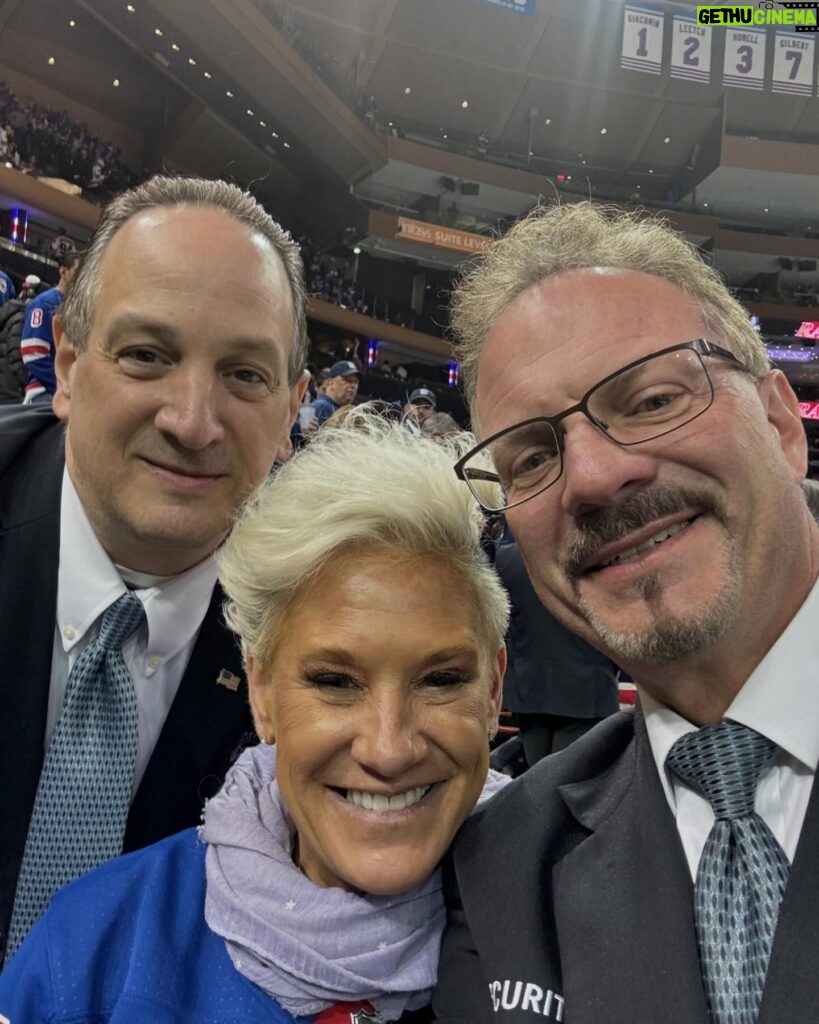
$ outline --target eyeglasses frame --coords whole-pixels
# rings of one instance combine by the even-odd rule
[[[695,339],[690,341],[679,343],[649,354],[629,363],[603,378],[585,392],[580,401],[556,415],[534,417],[514,424],[497,432],[481,442],[459,459],[454,468],[457,477],[466,483],[473,495],[484,510],[490,513],[503,513],[534,498],[558,482],[563,474],[564,463],[565,429],[560,427],[560,423],[569,416],[581,412],[593,426],[613,443],[621,447],[629,447],[653,440],[692,422],[710,409],[714,400],[714,385],[702,359],[707,356],[728,360],[738,369],[749,373],[748,367],[730,351],[705,339]],[[660,356],[683,350],[692,350],[698,355],[711,391],[709,402],[702,410],[678,426],[633,442],[621,442],[612,437],[601,423],[589,412],[588,403],[591,396],[607,383],[629,370]],[[560,457],[560,469],[555,479],[533,494],[499,508],[488,508],[474,491],[464,470],[465,464],[481,451],[506,434],[533,423],[545,423],[550,426],[555,436]],[[497,474],[487,471],[484,479],[501,484]]]

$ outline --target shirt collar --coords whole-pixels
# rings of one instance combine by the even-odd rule
[[[726,711],[724,717],[748,726],[773,741],[777,746],[815,772],[819,763],[819,632],[819,581],[817,581],[792,620],[749,677]],[[695,726],[639,688],[640,700],[653,755],[665,793],[672,807],[676,805],[665,764],[666,757],[676,738],[696,730]]]
[[[105,551],[93,530],[66,467],[63,473],[60,530],[60,554],[58,576],[57,622],[63,647],[66,652],[79,642],[102,613],[127,590],[121,576]],[[208,606],[217,576],[217,566],[212,556],[183,573],[170,577],[148,588],[134,591],[144,605],[148,630],[148,648],[152,654],[164,659],[171,657],[189,643],[200,625]]]

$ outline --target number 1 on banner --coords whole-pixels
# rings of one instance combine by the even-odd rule
[[[664,13],[653,9],[627,5],[624,10],[624,19],[621,58],[621,68],[656,74],[660,74],[661,70],[664,20]]]

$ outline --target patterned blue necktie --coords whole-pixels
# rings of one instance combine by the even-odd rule
[[[711,1017],[715,1024],[752,1024],[756,1022],[781,901],[790,871],[786,856],[767,824],[753,811],[758,778],[776,749],[774,743],[746,726],[728,721],[687,734],[673,743],[665,765],[699,790],[710,803],[717,818],[706,841],[695,879],[695,920],[702,976]]]
[[[122,656],[122,645],[145,618],[143,606],[135,595],[127,592],[104,612],[98,637],[81,652],[69,676],[63,707],[44,760],[20,871],[5,958],[10,958],[45,909],[58,888],[121,852],[132,787],[137,745],[137,713],[134,686]]]

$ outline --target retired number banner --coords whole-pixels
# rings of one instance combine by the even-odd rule
[[[762,90],[764,77],[766,37],[765,33],[738,29],[726,29],[725,38],[725,51],[723,81],[726,86]]]
[[[774,42],[775,49],[773,66],[772,91],[807,96],[813,96],[813,80],[815,39],[811,35],[788,32],[776,32]]]
[[[663,44],[664,12],[655,9],[627,5],[624,10],[624,19],[621,61],[622,68],[655,74],[661,74]]]
[[[670,77],[709,83],[711,70],[711,50],[712,28],[697,24],[694,18],[676,14],[673,18]]]

